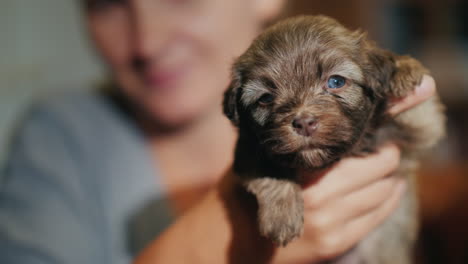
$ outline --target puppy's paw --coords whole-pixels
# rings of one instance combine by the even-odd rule
[[[272,201],[269,205],[263,206],[259,208],[258,220],[260,233],[264,236],[268,238],[278,246],[285,246],[295,238],[301,236],[303,229],[303,210],[299,209],[297,205],[293,205],[289,208],[285,208],[284,201]]]
[[[280,246],[285,246],[295,238],[301,236],[303,229],[303,203],[300,186],[290,181],[268,178],[257,178],[249,181],[245,184],[248,190],[256,196],[259,208],[258,215],[258,220],[260,233],[271,240],[276,244]]]

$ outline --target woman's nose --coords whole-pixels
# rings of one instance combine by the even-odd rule
[[[164,18],[160,16],[158,10],[154,10],[150,5],[136,4],[132,11],[132,33],[133,31],[132,41],[135,57],[146,60],[147,59],[151,59],[157,57],[168,41],[171,33],[171,25],[168,21],[164,21]],[[140,1],[144,3],[149,1]]]

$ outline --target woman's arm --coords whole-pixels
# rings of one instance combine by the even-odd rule
[[[192,263],[271,263],[309,263],[338,255],[350,248],[386,218],[396,207],[402,192],[403,181],[385,177],[397,167],[400,154],[395,146],[386,146],[378,153],[365,158],[355,158],[343,160],[332,169],[326,172],[321,181],[304,189],[304,197],[306,206],[305,229],[303,236],[286,247],[275,250],[272,244],[261,237],[256,229],[254,203],[232,188],[231,184],[211,191],[202,201],[177,220],[171,227],[149,246],[134,263],[187,263],[187,259]],[[366,167],[366,171],[361,170]]]

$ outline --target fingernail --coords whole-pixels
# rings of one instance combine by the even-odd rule
[[[380,151],[386,153],[386,155],[392,158],[396,156],[397,155],[399,155],[400,151],[400,150],[396,144],[392,142],[387,142],[381,147]]]
[[[415,92],[416,95],[423,97],[431,97],[435,90],[435,83],[434,79],[430,76],[428,75],[424,75],[420,85],[416,87]]]

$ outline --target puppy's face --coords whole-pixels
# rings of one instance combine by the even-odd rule
[[[245,54],[240,57],[234,66],[234,77],[230,88],[226,93],[224,105],[225,114],[240,127],[242,133],[252,135],[270,154],[280,156],[292,166],[311,167],[321,167],[329,164],[351,149],[362,135],[375,108],[375,94],[366,83],[366,68],[363,64],[364,54],[362,43],[363,39],[362,34],[349,31],[333,20],[323,17],[303,17],[278,24],[268,30],[257,39]]]

